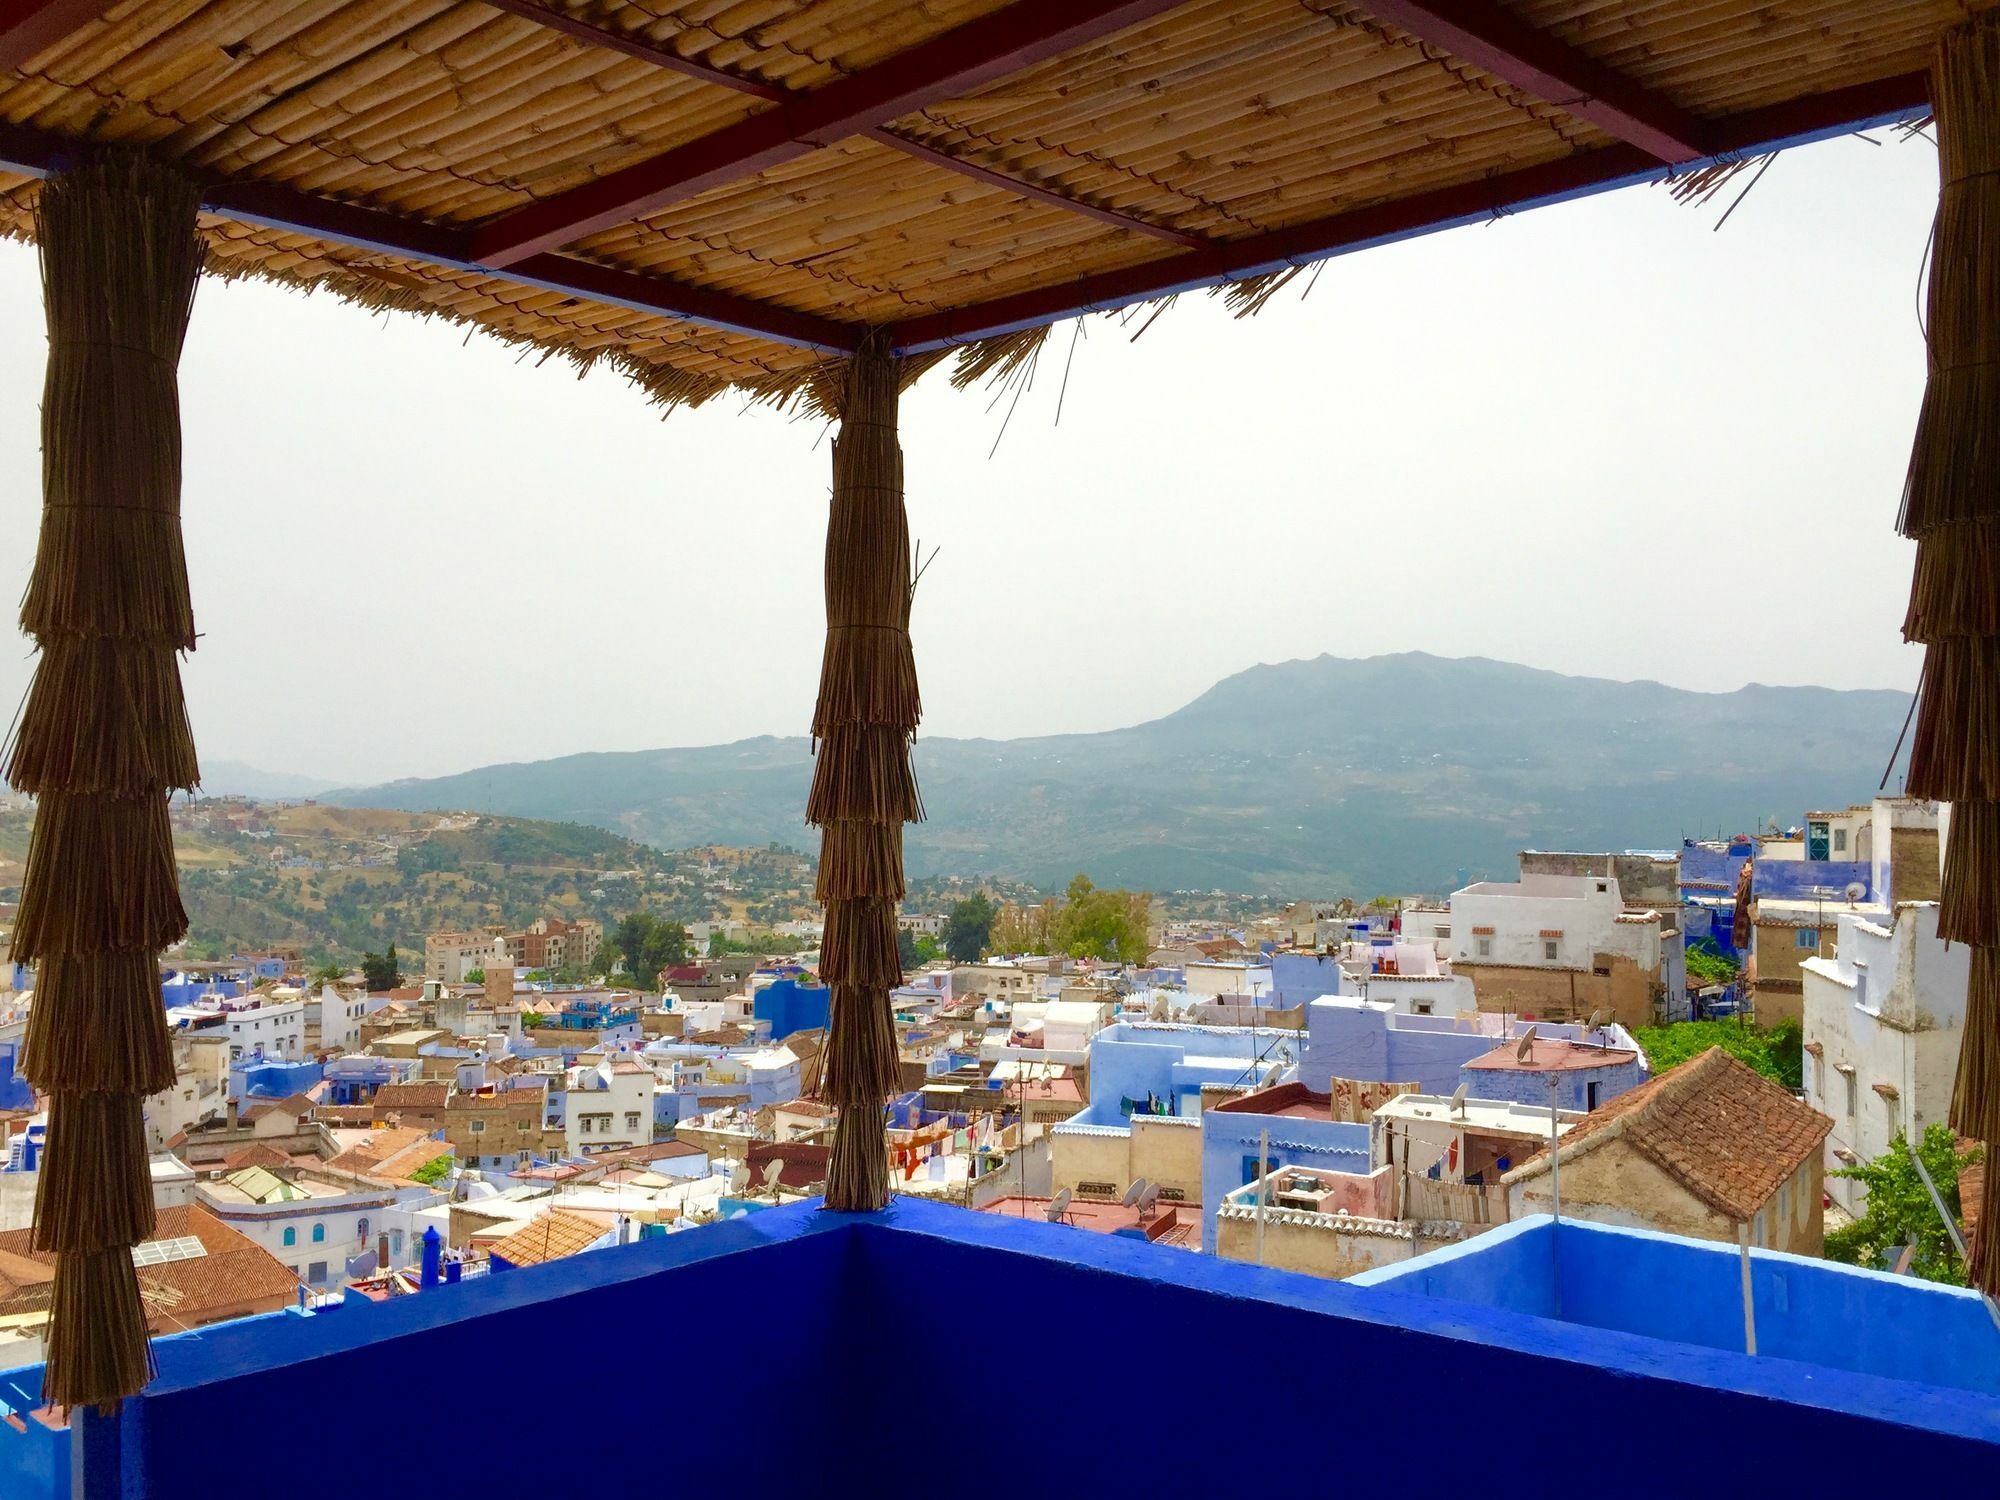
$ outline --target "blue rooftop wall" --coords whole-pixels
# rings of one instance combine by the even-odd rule
[[[797,1032],[828,1028],[830,1012],[830,988],[801,984],[797,978],[779,978],[755,992],[752,999],[753,1017],[771,1022],[770,1039],[776,1043]]]
[[[36,1103],[36,1096],[33,1088],[19,1072],[19,1043],[11,1041],[0,1043],[0,1109],[15,1110],[34,1110]]]
[[[903,1199],[879,1215],[827,1214],[811,1202],[325,1316],[285,1316],[157,1339],[158,1379],[109,1419],[82,1411],[71,1439],[80,1495],[199,1495],[214,1485],[216,1431],[285,1432],[307,1410],[365,1391],[405,1389],[411,1372],[515,1369],[524,1351],[573,1347],[576,1328],[643,1327],[690,1305],[752,1309],[746,1331],[782,1342],[806,1368],[838,1372],[759,1428],[755,1494],[834,1487],[842,1493],[913,1494],[946,1474],[960,1500],[1020,1495],[1034,1465],[1057,1464],[1064,1493],[1116,1494],[1154,1483],[1177,1494],[1235,1494],[1262,1467],[1226,1434],[1153,1448],[1125,1441],[1065,1443],[1057,1460],[1025,1450],[1018,1462],[968,1462],[963,1424],[911,1419],[911,1374],[930,1351],[966,1337],[965,1309],[951,1300],[910,1296],[911,1287],[999,1284],[1043,1326],[1085,1330],[1128,1356],[1159,1346],[1253,1352],[1259,1430],[1323,1434],[1338,1393],[1324,1378],[1329,1350],[1381,1390],[1533,1393],[1536,1412],[1586,1413],[1591,1432],[1663,1434],[1637,1466],[1585,1448],[1578,1463],[1623,1495],[1729,1494],[1809,1455],[1836,1455],[1818,1488],[1831,1495],[1957,1494],[2000,1462],[2000,1410],[1984,1395],[1551,1321],[1517,1311],[1285,1273],[1070,1228]],[[1550,1462],[1485,1441],[1446,1440],[1436,1399],[1375,1402],[1363,1440],[1341,1442],[1332,1458],[1343,1489],[1406,1492],[1417,1453],[1426,1490],[1504,1500],[1549,1494]],[[464,1488],[465,1449],[436,1435],[490,1427],[492,1382],[449,1378],[426,1387],[424,1422],[378,1425],[366,1445],[369,1464],[403,1492],[430,1496]],[[658,1425],[658,1351],[646,1339],[601,1339],[588,1360],[541,1368],[537,1396],[547,1412],[584,1413],[595,1431],[647,1431]],[[603,1447],[581,1469],[574,1444],[524,1441],[504,1453],[510,1492],[620,1496],[657,1487],[658,1455],[644,1444]],[[352,1464],[291,1464],[282,1485],[287,1500],[352,1500]],[[716,1457],[716,1483],[742,1488],[740,1464]],[[11,1500],[55,1500],[26,1488],[0,1484]]]
[[[1216,1254],[1218,1231],[1217,1211],[1227,1194],[1245,1185],[1255,1176],[1260,1134],[1268,1129],[1270,1137],[1264,1161],[1271,1167],[1306,1167],[1362,1175],[1370,1171],[1370,1130],[1368,1125],[1317,1119],[1267,1115],[1212,1108],[1202,1111],[1202,1175],[1203,1251]]]
[[[1752,895],[1758,898],[1791,899],[1812,899],[1819,896],[1844,901],[1846,888],[1857,881],[1863,888],[1862,901],[1870,899],[1872,868],[1867,862],[1764,859],[1754,863],[1752,875]]]
[[[1469,1030],[1455,1030],[1448,1019],[1392,1016],[1388,1004],[1355,1000],[1322,999],[1308,1004],[1308,1039],[1298,1078],[1316,1092],[1329,1092],[1332,1077],[1384,1082],[1416,1081],[1423,1092],[1450,1095],[1458,1085],[1460,1065],[1495,1048],[1498,1038]]]
[[[281,1099],[308,1090],[322,1079],[326,1069],[317,1061],[291,1061],[253,1056],[230,1065],[229,1095],[234,1098],[266,1098]]]
[[[1732,894],[1739,878],[1742,862],[1752,854],[1754,846],[1748,843],[1731,845],[1727,851],[1714,850],[1690,843],[1679,850],[1679,879],[1682,889],[1716,887],[1720,890],[1708,890],[1709,894]]]
[[[1466,1242],[1357,1277],[1355,1283],[1408,1291],[1710,1349],[1740,1351],[1743,1347],[1740,1251],[1733,1246],[1569,1220],[1557,1228],[1547,1216],[1536,1216]],[[2000,1396],[2000,1333],[1976,1292],[1777,1252],[1752,1250],[1752,1298],[1759,1355],[1866,1375]]]
[[[1269,959],[1272,971],[1272,987],[1270,1003],[1274,1008],[1288,1008],[1322,997],[1342,994],[1342,972],[1335,957],[1323,954],[1294,952],[1274,952]]]
[[[1091,1036],[1089,1050],[1090,1104],[1072,1120],[1076,1123],[1116,1126],[1125,1123],[1133,1111],[1189,1116],[1199,1113],[1199,1089],[1205,1083],[1247,1084],[1298,1047],[1290,1033],[1236,1028],[1115,1023]]]
[[[234,980],[214,980],[182,977],[162,982],[162,994],[165,1007],[190,1006],[208,999],[224,999],[240,997],[245,991],[244,984]]]

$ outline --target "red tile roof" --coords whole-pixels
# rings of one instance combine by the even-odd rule
[[[1739,1221],[1750,1220],[1805,1161],[1817,1152],[1834,1123],[1717,1046],[1624,1094],[1570,1128],[1560,1143],[1564,1156],[1622,1139],[1709,1206]],[[1548,1170],[1546,1149],[1502,1179],[1510,1183]]]
[[[272,1311],[291,1303],[299,1283],[291,1271],[260,1246],[201,1208],[183,1206],[159,1210],[152,1242],[192,1237],[203,1244],[204,1255],[138,1268],[138,1279],[155,1333],[260,1311]],[[31,1249],[32,1230],[0,1232],[0,1274],[24,1260],[52,1267],[56,1257]]]
[[[418,1108],[438,1109],[444,1107],[451,1094],[451,1084],[444,1082],[424,1083],[391,1083],[382,1085],[377,1091],[372,1101],[372,1109],[379,1116],[388,1111]]]
[[[588,1248],[611,1229],[615,1221],[611,1215],[566,1209],[552,1209],[539,1216],[507,1238],[488,1245],[488,1253],[516,1267],[530,1266],[568,1257]]]
[[[1558,1039],[1538,1038],[1529,1043],[1527,1058],[1520,1057],[1520,1042],[1504,1042],[1490,1051],[1462,1064],[1465,1069],[1536,1072],[1556,1072],[1622,1065],[1636,1060],[1637,1053],[1629,1049],[1600,1047]]]

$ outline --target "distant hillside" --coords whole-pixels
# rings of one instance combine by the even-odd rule
[[[594,827],[475,814],[437,814],[316,804],[264,803],[239,797],[174,803],[176,849],[190,922],[189,950],[197,956],[221,956],[241,948],[297,941],[313,954],[349,960],[395,943],[407,959],[406,973],[421,967],[424,938],[429,932],[501,924],[516,930],[542,915],[592,916],[608,924],[637,909],[685,922],[711,918],[771,925],[810,910],[812,860],[793,849],[709,848],[667,852]],[[0,811],[0,887],[19,885],[34,813]]]
[[[336,788],[337,782],[288,772],[272,772],[238,761],[205,759],[201,762],[203,794],[209,796],[235,796],[271,800],[308,798]]]
[[[1356,660],[1328,657],[1255,667],[1227,679],[1168,717],[1113,732],[1004,741],[919,738],[916,757],[930,819],[909,836],[910,873],[1003,874],[1050,886],[1085,868],[1099,881],[1149,887],[1355,894],[1449,888],[1457,879],[1510,872],[1518,849],[1656,846],[1865,797],[1874,788],[1909,701],[1904,693],[1753,685],[1731,693],[1697,693],[1650,683],[1572,677],[1498,662],[1410,654]],[[801,815],[812,762],[806,740],[764,737],[715,747],[581,755],[328,794],[337,803],[418,809],[459,808],[596,825],[657,846],[809,840]]]

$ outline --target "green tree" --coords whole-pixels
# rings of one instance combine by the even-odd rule
[[[1052,936],[1054,946],[1071,957],[1137,962],[1145,957],[1150,913],[1150,895],[1123,890],[1100,890],[1084,874],[1077,874],[1068,887],[1065,900],[1053,918]]]
[[[1726,1020],[1677,1023],[1665,1026],[1632,1028],[1632,1034],[1643,1049],[1655,1078],[1716,1045],[1794,1093],[1802,1084],[1802,1041],[1797,1022],[1781,1021],[1767,1030]]]
[[[361,965],[366,989],[372,993],[394,989],[400,985],[402,978],[396,946],[392,940],[388,946],[386,953],[378,954],[371,951],[364,953]]]
[[[336,984],[344,977],[346,970],[340,963],[330,961],[315,968],[312,973],[313,983],[323,985]]]
[[[435,1184],[447,1176],[454,1159],[449,1153],[432,1159],[421,1166],[411,1173],[411,1180],[429,1186]]]
[[[625,915],[606,936],[600,950],[600,961],[607,965],[622,958],[628,980],[641,987],[650,987],[662,969],[685,961],[688,955],[688,935],[685,927],[677,922],[664,921],[649,913],[637,912]],[[608,958],[602,949],[613,950]]]
[[[483,985],[485,980],[484,969],[480,967],[466,971],[463,978],[463,982],[468,985]]]
[[[954,963],[976,963],[988,947],[997,909],[985,892],[981,891],[954,904],[948,912],[943,931],[944,948]]]
[[[1889,1265],[1907,1244],[1917,1247],[1909,1268],[1919,1277],[1955,1285],[1966,1285],[1966,1270],[1911,1160],[1905,1136],[1899,1133],[1885,1154],[1868,1163],[1838,1170],[1834,1175],[1864,1183],[1868,1193],[1865,1212],[1855,1223],[1825,1235],[1825,1258],[1875,1269]],[[1932,1123],[1925,1130],[1917,1151],[1949,1214],[1960,1215],[1958,1184],[1962,1169],[1979,1158],[1979,1150],[1958,1152],[1953,1132],[1943,1123]]]

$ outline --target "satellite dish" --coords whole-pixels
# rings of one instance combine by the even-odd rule
[[[1121,1201],[1122,1205],[1128,1207],[1135,1206],[1150,1186],[1146,1178],[1141,1177],[1134,1180],[1128,1188]]]
[[[1451,1097],[1450,1104],[1452,1111],[1462,1115],[1469,1088],[1469,1083],[1461,1082],[1457,1087]]]
[[[1606,1008],[1598,1008],[1591,1013],[1586,1024],[1587,1028],[1595,1030],[1603,1027],[1613,1019],[1613,1012]]]
[[[1070,1188],[1062,1188],[1045,1208],[1045,1218],[1050,1222],[1060,1222],[1071,1201],[1072,1196]]]
[[[782,1175],[784,1164],[780,1159],[774,1159],[766,1165],[763,1174],[763,1187],[764,1191],[775,1195]]]
[[[1538,1026],[1531,1023],[1518,1040],[1516,1052],[1517,1060],[1526,1064],[1531,1058],[1533,1045],[1538,1035]]]
[[[1849,883],[1845,888],[1845,896],[1850,905],[1857,904],[1867,893],[1867,886],[1862,882],[1857,880]]]
[[[1139,1217],[1143,1219],[1150,1215],[1161,1191],[1157,1184],[1148,1183],[1138,1198],[1136,1205]]]

